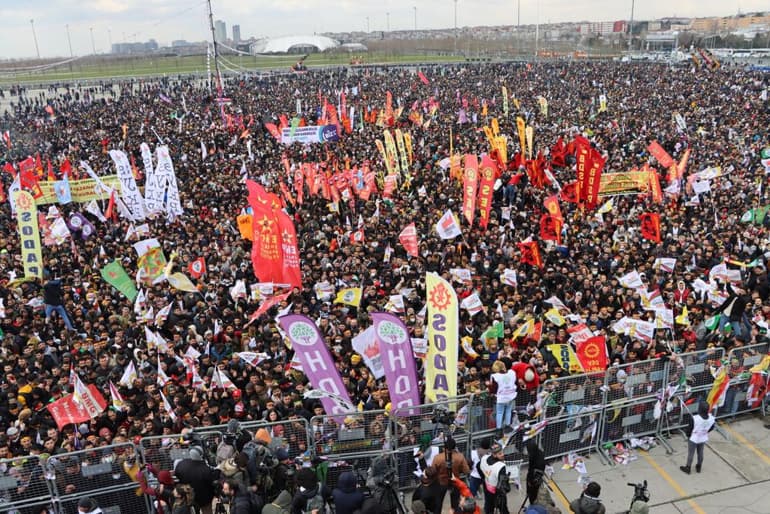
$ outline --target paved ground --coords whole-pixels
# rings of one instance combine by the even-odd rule
[[[628,508],[634,490],[626,483],[647,481],[651,495],[650,512],[656,514],[732,514],[745,513],[770,514],[770,431],[762,426],[769,421],[751,414],[729,424],[719,424],[719,431],[713,431],[704,454],[703,472],[686,475],[678,468],[686,462],[687,445],[684,436],[676,435],[668,440],[674,451],[669,455],[663,446],[658,446],[647,452],[637,451],[638,458],[627,465],[607,465],[594,453],[586,462],[589,476],[603,487],[601,497],[608,514],[625,512]],[[562,470],[560,465],[554,464],[555,472],[551,485],[553,498],[563,514],[569,514],[568,502],[581,494],[582,486],[577,482],[578,474],[573,470]],[[524,492],[513,491],[509,496],[508,507],[515,514],[524,499]],[[445,499],[444,512],[449,512],[449,501]],[[522,469],[522,480],[527,472]]]

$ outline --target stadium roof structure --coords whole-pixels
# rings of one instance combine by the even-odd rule
[[[341,44],[337,41],[325,36],[311,35],[289,36],[258,40],[251,45],[251,52],[255,54],[271,54],[296,52],[314,48],[319,52],[321,52],[336,48]]]

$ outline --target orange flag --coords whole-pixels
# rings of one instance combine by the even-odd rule
[[[559,199],[557,194],[547,197],[544,201],[544,205],[549,214],[563,221],[563,216],[559,204]]]
[[[531,241],[529,242],[525,242],[517,243],[517,247],[521,253],[521,263],[543,268],[543,263],[537,242]]]
[[[640,216],[641,224],[641,233],[643,238],[659,243],[661,242],[660,225],[660,217],[658,213],[645,213]]]

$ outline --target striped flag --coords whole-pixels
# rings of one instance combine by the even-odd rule
[[[112,398],[112,405],[115,410],[120,411],[124,410],[127,407],[119,392],[117,387],[110,380],[109,382],[110,393]]]
[[[712,387],[707,397],[707,401],[710,411],[712,411],[717,407],[723,405],[729,384],[729,379],[727,371],[727,367],[723,364],[716,373]]]

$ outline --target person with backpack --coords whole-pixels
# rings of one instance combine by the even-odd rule
[[[490,449],[490,453],[482,458],[478,465],[479,472],[484,479],[484,510],[485,514],[492,514],[497,507],[502,514],[508,514],[507,501],[506,495],[510,490],[510,485],[505,464],[503,448],[499,443],[494,443]]]
[[[284,488],[273,502],[265,505],[262,510],[262,514],[290,514],[292,503],[292,495]]]
[[[215,496],[215,482],[219,480],[221,474],[220,470],[211,467],[203,460],[203,449],[198,446],[193,446],[189,451],[189,457],[181,460],[177,463],[174,470],[174,474],[180,483],[190,485],[195,492],[195,501],[202,514],[212,514],[212,501]]]
[[[310,514],[313,510],[323,513],[327,504],[331,498],[331,494],[329,490],[319,482],[315,472],[310,468],[301,468],[296,475],[296,483],[297,489],[291,504],[291,514]]]

